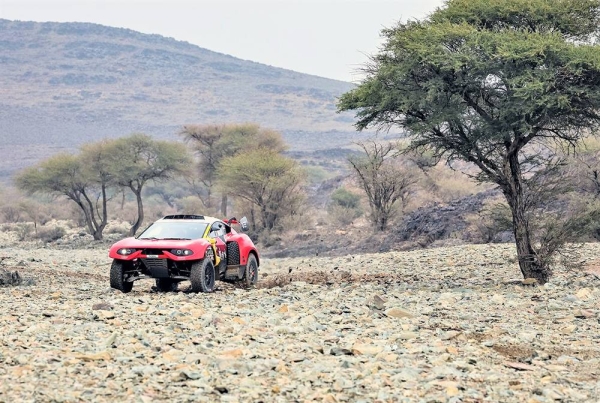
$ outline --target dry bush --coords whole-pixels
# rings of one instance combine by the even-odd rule
[[[318,224],[319,216],[325,216],[326,213],[322,210],[308,207],[300,214],[288,217],[282,220],[282,224],[283,230],[275,235],[271,235],[270,243],[274,245],[274,240],[282,245],[290,245],[299,240],[303,239],[308,233],[312,233]]]
[[[337,226],[341,226],[345,227],[352,224],[355,220],[363,215],[363,210],[361,204],[361,196],[357,193],[350,191],[344,187],[340,187],[331,193],[331,200],[327,209],[330,224]]]
[[[30,240],[35,229],[33,224],[29,223],[22,223],[15,226],[13,230],[16,234],[19,241],[25,241]]]
[[[110,203],[109,210],[108,210],[112,219],[121,222],[130,222],[134,221],[137,216],[137,204],[132,201],[125,201],[123,204],[120,200],[119,202]]]
[[[431,201],[442,202],[447,202],[465,197],[485,190],[491,187],[490,185],[483,185],[470,178],[468,174],[474,169],[467,164],[462,164],[454,163],[453,168],[449,167],[445,161],[441,161],[434,166],[425,169],[425,174],[419,184],[420,188],[434,200]]]
[[[156,197],[151,197],[144,200],[145,224],[146,225],[154,221],[167,215],[174,214],[179,212],[176,206],[169,206],[168,204]]]
[[[514,241],[512,237],[512,218],[510,209],[506,202],[502,196],[486,201],[482,209],[479,213],[468,217],[467,220],[470,224],[471,240],[482,243]]]
[[[131,225],[125,222],[123,222],[109,221],[104,231],[104,233],[109,234],[117,234],[123,236],[127,235],[130,229]]]
[[[57,226],[52,227],[43,227],[39,229],[35,237],[45,243],[52,242],[62,238],[62,237],[66,235],[66,231],[63,227]]]
[[[181,206],[180,210],[184,214],[197,214],[212,215],[216,213],[215,209],[210,209],[206,207],[200,198],[196,196],[188,196],[178,200],[177,204]]]
[[[20,209],[16,206],[10,205],[6,205],[2,207],[1,211],[3,219],[4,222],[11,223],[16,223],[22,221],[21,213],[22,215],[22,213]]]
[[[331,205],[328,210],[329,223],[334,226],[340,227],[346,227],[354,223],[356,219],[362,216],[363,212],[360,210],[353,208],[346,207],[338,205]]]

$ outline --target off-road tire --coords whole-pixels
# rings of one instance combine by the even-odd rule
[[[250,254],[248,259],[242,280],[242,284],[247,288],[252,287],[257,283],[258,279],[258,264],[256,258],[253,254]]]
[[[235,265],[239,265],[240,263],[240,253],[239,244],[234,241],[232,242],[227,243],[227,264],[228,266]]]
[[[215,278],[216,274],[213,262],[208,259],[203,259],[203,260],[193,263],[191,269],[190,276],[191,288],[192,292],[204,292],[206,293],[213,292],[215,287]]]
[[[114,259],[111,265],[110,274],[110,287],[122,291],[123,293],[127,293],[131,291],[133,286],[133,282],[128,282],[124,281],[124,267],[125,263],[119,260]]]
[[[163,292],[176,292],[178,288],[178,282],[167,278],[157,278],[156,281],[156,287],[158,291]]]

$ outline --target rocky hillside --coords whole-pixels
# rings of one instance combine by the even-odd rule
[[[587,272],[557,269],[555,277],[543,287],[521,283],[512,245],[486,245],[325,258],[266,259],[262,264],[258,289],[246,290],[220,283],[215,294],[192,294],[181,283],[179,292],[156,293],[150,281],[139,281],[129,295],[110,290],[106,249],[75,249],[68,251],[21,245],[2,238],[2,268],[21,273],[22,285],[0,289],[0,401],[191,401],[208,402],[265,401],[374,402],[426,401],[445,402],[595,402],[600,392],[599,303],[600,289],[598,277]],[[586,245],[584,259],[576,261],[579,269],[600,256],[598,244]]]
[[[352,84],[299,73],[240,59],[165,37],[87,23],[41,23],[0,20],[0,152],[4,156],[0,164],[0,177],[55,151],[74,148],[81,143],[106,137],[122,136],[134,132],[144,132],[160,137],[175,138],[175,132],[185,123],[239,122],[251,121],[283,131],[293,149],[312,149],[347,143],[353,132],[351,115],[335,113],[335,97],[352,88]]]

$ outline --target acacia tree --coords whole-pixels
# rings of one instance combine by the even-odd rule
[[[498,184],[510,207],[520,269],[525,278],[534,278],[544,284],[551,274],[547,259],[539,258],[543,248],[535,248],[525,201],[530,173],[543,168],[554,155],[550,147],[552,139],[576,145],[591,130],[596,130],[600,121],[600,49],[594,42],[600,24],[600,2],[596,0],[449,0],[423,21],[410,21],[382,31],[386,43],[365,69],[366,77],[358,87],[342,96],[338,105],[340,111],[357,110],[357,129],[401,127],[411,136],[412,148],[432,150],[437,157],[471,162],[479,168],[478,180]],[[548,147],[544,154],[535,145]]]
[[[180,132],[186,142],[192,143],[199,158],[198,163],[198,179],[206,186],[207,195],[203,203],[208,207],[212,207],[212,195],[220,162],[225,158],[232,156],[243,150],[249,150],[259,148],[267,148],[281,153],[286,148],[280,133],[269,129],[265,129],[256,124],[249,123],[243,124],[203,125],[185,125]],[[221,197],[221,214],[227,216],[227,189],[223,189]]]
[[[353,169],[356,178],[360,186],[366,193],[370,208],[370,219],[378,231],[384,231],[387,227],[390,220],[398,209],[398,201],[405,205],[411,188],[416,181],[415,177],[409,174],[394,157],[397,151],[392,143],[378,143],[373,141],[369,143],[357,143],[362,149],[364,154],[350,157],[348,161]]]
[[[107,212],[106,207],[107,195],[106,188],[110,185],[109,178],[98,171],[94,171],[93,166],[103,165],[103,159],[106,154],[100,153],[96,154],[94,150],[88,149],[85,153],[87,157],[94,157],[90,160],[85,160],[79,156],[64,154],[56,155],[32,167],[24,169],[15,179],[17,186],[28,193],[39,193],[57,196],[63,195],[75,202],[82,211],[88,232],[97,240],[101,240],[103,231],[107,222]],[[97,151],[105,149],[102,145]]]
[[[261,228],[265,230],[272,230],[276,228],[284,216],[295,213],[301,201],[301,197],[298,191],[301,181],[301,173],[296,162],[270,149],[259,148],[224,159],[220,164],[218,175],[219,185],[231,194],[247,201],[251,204],[251,212],[257,211]],[[251,219],[255,222],[253,213]]]
[[[112,163],[110,173],[118,185],[129,188],[136,197],[137,207],[137,214],[130,229],[130,235],[134,235],[144,221],[144,214],[142,194],[145,184],[149,181],[159,181],[171,178],[175,175],[185,173],[191,163],[191,159],[184,145],[172,142],[153,140],[150,136],[143,134],[134,134],[127,137],[119,138],[112,143],[111,153]]]

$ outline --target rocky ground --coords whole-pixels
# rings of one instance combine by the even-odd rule
[[[129,295],[109,289],[107,249],[72,249],[40,248],[9,243],[0,249],[1,268],[19,273],[22,285],[0,287],[0,402],[54,401],[105,401],[308,402],[506,402],[597,401],[600,394],[600,303],[600,277],[581,269],[600,257],[600,244],[587,244],[575,270],[557,269],[553,280],[544,286],[522,284],[512,245],[478,245],[339,257],[267,259],[262,263],[259,289],[243,290],[221,282],[215,294],[188,293],[184,282],[177,293],[155,293],[151,281],[139,281]]]

